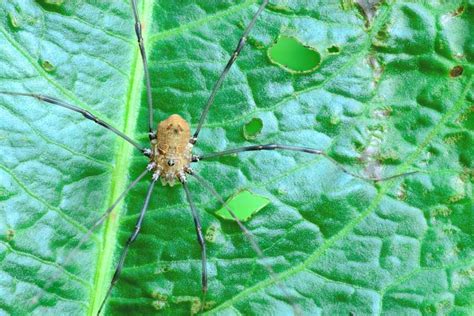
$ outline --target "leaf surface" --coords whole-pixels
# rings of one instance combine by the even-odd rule
[[[243,189],[268,197],[272,202],[246,222],[277,276],[271,278],[237,225],[213,214],[222,206],[203,187],[190,178],[190,187],[208,238],[208,314],[235,315],[290,314],[294,304],[305,314],[472,314],[474,307],[474,213],[472,195],[474,117],[472,80],[474,52],[472,32],[474,5],[471,0],[422,2],[361,1],[359,6],[337,1],[272,1],[257,23],[243,51],[218,95],[194,151],[198,154],[252,144],[279,143],[323,149],[352,172],[368,176],[386,176],[418,169],[419,173],[375,184],[349,176],[326,159],[302,153],[277,151],[253,152],[197,163],[193,169],[210,182],[225,200]],[[0,315],[51,314],[94,315],[108,287],[119,253],[134,227],[144,200],[149,178],[138,185],[100,231],[67,262],[63,262],[97,218],[145,167],[148,161],[126,143],[77,114],[26,98],[0,95]],[[89,110],[147,146],[147,118],[142,69],[128,2],[35,2],[19,1],[0,2],[0,90],[29,91],[54,96]],[[140,3],[153,90],[155,117],[161,120],[176,112],[195,125],[213,85],[257,7],[256,1],[146,1]],[[158,185],[139,236],[131,248],[120,279],[107,305],[106,315],[186,314],[195,311],[200,297],[200,252],[190,211],[181,187],[163,187]],[[267,51],[279,36],[292,37],[318,51],[322,62],[314,72],[294,74],[269,61]],[[241,128],[254,117],[263,121],[263,128],[253,141],[246,141]]]

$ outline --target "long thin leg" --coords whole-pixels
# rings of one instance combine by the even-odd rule
[[[72,257],[72,256],[77,249],[79,249],[90,236],[108,217],[115,208],[120,202],[128,193],[132,189],[138,184],[149,171],[150,170],[145,170],[125,189],[113,203],[99,218],[93,225],[84,235],[81,239],[79,243],[73,250],[66,258],[63,264],[67,263]]]
[[[372,181],[384,181],[399,177],[416,173],[419,171],[414,171],[390,176],[381,178],[377,178],[365,177],[351,172],[338,162],[323,151],[306,147],[276,144],[267,144],[265,145],[254,145],[241,147],[213,153],[206,154],[199,156],[194,156],[193,159],[194,162],[206,159],[208,159],[249,151],[272,150],[285,150],[303,152],[323,156],[329,160],[342,171],[352,176],[363,180]]]
[[[201,309],[204,307],[208,285],[207,272],[206,244],[202,232],[202,228],[199,216],[196,209],[187,184],[185,179],[182,180],[183,187],[185,191],[187,200],[189,204],[193,218],[195,226],[197,237],[198,242],[201,248],[202,272],[202,279],[201,277],[202,285],[202,300]]]
[[[261,260],[261,264],[262,264],[269,274],[274,283],[279,285],[277,280],[277,276],[270,264],[265,263],[265,256],[263,252],[257,242],[255,237],[245,226],[239,219],[235,213],[228,205],[224,200],[210,184],[203,178],[194,172],[190,171],[189,173],[204,187],[224,206],[231,215],[247,238],[255,252]],[[298,305],[292,302],[293,309],[296,315],[299,314],[299,309]],[[285,288],[281,286],[281,288],[286,297],[290,298],[290,296],[287,292]]]
[[[113,203],[99,218],[93,225],[82,237],[79,242],[74,248],[61,263],[62,266],[66,266],[75,256],[77,252],[82,246],[90,237],[92,234],[106,219],[120,202],[128,193],[132,189],[136,186],[149,171],[148,168],[138,176],[119,196]],[[50,278],[42,290],[48,289],[59,277],[59,274]],[[37,302],[42,297],[39,293],[33,300]]]
[[[245,44],[248,36],[251,30],[254,26],[258,17],[265,7],[268,4],[269,0],[264,0],[253,17],[251,21],[247,26],[235,49],[227,63],[219,78],[215,84],[206,105],[205,105],[195,132],[190,142],[194,144],[197,140],[200,131],[208,113],[210,108],[214,101],[216,95],[231,67],[234,63],[239,55]]]
[[[149,121],[148,120],[149,126],[149,133],[150,137],[155,137],[153,130],[154,126],[153,111],[153,105],[152,96],[151,85],[148,67],[147,57],[144,45],[144,42],[142,32],[142,27],[138,13],[136,0],[131,1],[135,23],[135,31],[142,59],[142,64],[143,64],[146,87],[148,107]]]
[[[53,97],[51,97],[39,94],[27,93],[16,92],[0,91],[0,94],[3,94],[15,96],[25,96],[35,98],[41,101],[55,105],[64,108],[68,109],[81,114],[87,119],[92,121],[97,124],[111,131],[117,135],[131,144],[143,153],[147,155],[148,150],[144,148],[136,142],[122,132],[118,130],[109,124],[100,119],[96,116],[85,110],[77,106],[72,105]]]
[[[114,286],[117,282],[121,273],[125,260],[127,254],[130,246],[136,239],[138,235],[142,225],[144,217],[148,208],[150,200],[156,180],[152,180],[149,186],[145,200],[143,208],[142,208],[134,230],[132,234],[127,241],[121,254],[119,261],[112,279],[108,290],[97,313],[99,316],[108,298],[109,297]]]

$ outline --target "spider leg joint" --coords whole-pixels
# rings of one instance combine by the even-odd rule
[[[154,168],[155,170],[155,168],[157,164],[154,162],[150,162],[147,166],[147,170],[150,171],[152,171]]]
[[[157,135],[155,131],[150,131],[148,134],[150,140],[152,140],[156,139]]]
[[[186,176],[182,170],[181,172],[179,172],[177,176],[180,182],[183,183],[187,182],[187,180]]]
[[[161,172],[158,170],[154,172],[152,176],[153,181],[157,181],[160,176]]]

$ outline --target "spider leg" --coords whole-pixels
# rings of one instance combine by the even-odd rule
[[[138,235],[142,225],[144,217],[148,208],[152,192],[156,182],[154,179],[150,184],[147,193],[144,204],[142,208],[138,219],[133,232],[127,241],[121,254],[119,261],[107,292],[103,300],[97,313],[99,316],[108,298],[109,297],[114,286],[117,282],[121,273],[130,245],[135,241]]]
[[[80,248],[93,232],[95,230],[104,222],[114,209],[120,202],[128,193],[132,189],[138,184],[141,180],[150,170],[146,170],[140,174],[119,196],[114,202],[100,217],[93,225],[84,235],[81,239],[79,243],[71,253],[66,259],[66,263],[71,257],[71,254],[75,252],[76,249]]]
[[[250,22],[247,26],[235,49],[218,79],[214,86],[209,98],[204,108],[194,134],[190,141],[193,145],[197,140],[198,136],[204,122],[211,106],[213,103],[216,95],[231,67],[234,63],[239,55],[245,44],[248,36],[250,32],[254,26],[258,17],[267,5],[270,0],[264,0],[260,6]]]
[[[77,106],[69,104],[56,98],[43,95],[39,94],[29,93],[14,92],[0,91],[0,94],[3,94],[15,96],[23,96],[35,98],[40,101],[41,101],[62,107],[81,114],[87,119],[92,121],[97,124],[111,131],[123,139],[131,144],[147,156],[148,150],[144,148],[135,141],[122,132],[112,126],[91,113]]]
[[[350,171],[325,152],[324,151],[306,147],[288,145],[274,144],[266,144],[264,145],[255,145],[247,146],[226,150],[219,152],[211,153],[193,157],[193,161],[197,161],[201,160],[208,159],[249,151],[272,150],[285,150],[303,152],[312,154],[316,155],[320,155],[324,157],[330,161],[343,172],[357,178],[368,181],[384,181],[399,177],[416,173],[419,171],[413,171],[405,173],[379,178],[365,177],[361,175],[354,173]]]
[[[134,188],[149,171],[145,170],[125,189],[113,203],[99,218],[93,225],[82,237],[79,242],[74,248],[61,263],[62,266],[66,266],[74,257],[77,252],[82,246],[88,240],[92,234],[106,219],[120,202],[128,193],[132,189]],[[59,274],[49,279],[43,289],[47,289],[59,278]],[[41,297],[40,293],[32,299],[37,302]]]
[[[271,265],[267,264],[264,259],[266,258],[257,241],[255,237],[245,226],[239,219],[235,213],[225,202],[223,198],[217,192],[212,185],[207,182],[204,178],[191,171],[192,172],[188,172],[219,201],[227,210],[231,215],[247,238],[255,252],[261,260],[261,263],[268,272],[272,280],[276,284],[280,285],[282,290],[286,297],[291,298],[284,287],[277,283],[278,278]],[[291,303],[296,316],[299,314],[299,309],[297,304]]]
[[[153,130],[154,123],[153,114],[153,105],[152,96],[151,85],[148,67],[147,57],[144,45],[144,42],[142,32],[142,27],[138,13],[137,6],[137,0],[132,0],[131,3],[134,17],[135,21],[135,30],[142,60],[146,85],[148,107],[149,121],[148,120],[149,128],[149,134],[150,138],[154,138],[156,136]]]
[[[197,237],[198,242],[201,248],[202,271],[202,275],[201,279],[202,283],[202,299],[201,310],[204,308],[208,284],[207,269],[206,246],[205,240],[202,233],[202,229],[201,222],[189,190],[188,186],[184,177],[181,181],[183,185],[184,190],[186,194],[186,197],[190,207],[196,229]]]

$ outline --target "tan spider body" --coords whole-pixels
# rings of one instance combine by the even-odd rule
[[[158,126],[156,139],[151,140],[151,152],[149,168],[153,171],[154,178],[160,177],[163,185],[168,185],[173,186],[177,181],[185,181],[186,178],[185,173],[189,171],[192,158],[192,150],[193,146],[190,142],[190,127],[186,120],[177,114],[173,114],[165,120],[161,121]]]

